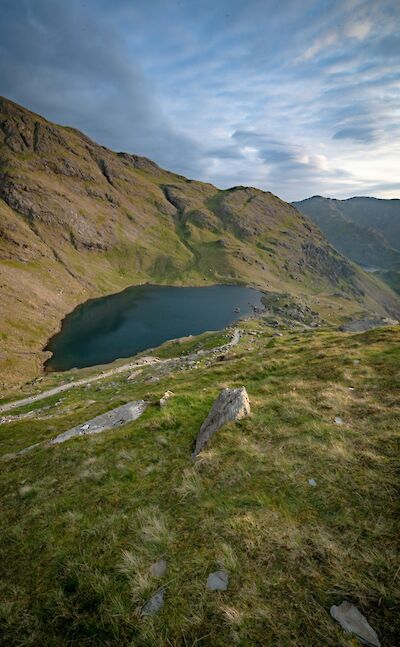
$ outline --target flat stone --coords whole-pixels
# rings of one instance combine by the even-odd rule
[[[51,445],[62,443],[76,436],[89,435],[101,433],[110,429],[113,429],[135,420],[141,416],[147,408],[147,403],[142,400],[137,400],[120,406],[96,417],[90,420],[85,423],[72,428],[62,433],[47,443]]]
[[[333,605],[330,610],[331,616],[347,631],[356,635],[360,642],[371,647],[380,647],[380,642],[376,633],[372,627],[369,624],[365,617],[354,605],[347,601],[344,601],[338,606]]]
[[[334,420],[335,424],[340,425],[344,424],[343,423],[343,419],[339,416],[336,416]]]
[[[228,583],[229,577],[227,572],[223,571],[216,571],[208,575],[207,582],[207,589],[215,591],[226,591],[228,587]]]
[[[316,487],[317,483],[315,479],[309,479],[308,482],[310,486],[315,487]]]
[[[164,593],[166,589],[162,588],[146,602],[141,611],[141,616],[147,616],[152,615],[156,613],[163,607],[164,603]]]
[[[167,563],[164,559],[160,559],[153,563],[150,568],[150,572],[152,576],[157,577],[162,577],[165,573],[167,567]]]
[[[244,386],[240,388],[232,389],[226,388],[222,390],[214,402],[212,407],[207,417],[203,423],[198,434],[192,456],[193,459],[200,453],[205,445],[220,427],[231,421],[242,419],[250,414],[250,404],[247,392]]]

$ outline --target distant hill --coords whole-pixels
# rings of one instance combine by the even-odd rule
[[[400,199],[387,200],[369,197],[356,197],[345,200],[339,200],[315,196],[305,200],[291,203],[297,208],[314,221],[320,228],[334,247],[339,251],[358,263],[376,271],[379,276],[400,293]]]
[[[119,291],[130,285],[148,282],[181,285],[203,285],[215,283],[240,283],[317,299],[320,305],[326,299],[342,299],[334,307],[330,301],[327,312],[371,310],[399,316],[400,303],[395,294],[377,279],[366,274],[331,247],[317,227],[294,207],[268,192],[241,186],[222,191],[210,184],[194,181],[164,170],[148,159],[126,153],[116,153],[99,145],[75,129],[56,125],[9,100],[0,98],[0,374],[17,383],[39,373],[46,355],[41,351],[49,336],[56,332],[64,315],[88,298]]]

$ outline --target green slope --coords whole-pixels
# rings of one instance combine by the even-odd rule
[[[355,638],[341,629],[329,615],[330,606],[348,598],[365,614],[384,645],[395,645],[399,634],[398,544],[396,481],[399,430],[398,375],[400,340],[398,327],[348,335],[329,330],[309,331],[282,329],[278,339],[262,320],[247,323],[240,341],[223,362],[205,357],[192,369],[177,367],[154,384],[145,381],[158,370],[149,366],[133,383],[123,374],[63,394],[35,404],[31,417],[11,420],[3,426],[0,441],[2,507],[0,537],[2,572],[0,588],[0,641],[9,647],[46,645],[69,646],[149,647],[199,645],[223,647],[227,645],[301,647],[355,647]],[[49,438],[125,402],[142,397],[155,403],[168,388],[175,394],[163,408],[151,406],[139,420],[97,436],[77,438],[59,446],[37,448],[20,458],[12,455],[21,448]],[[246,385],[251,403],[251,417],[221,429],[195,463],[190,458],[191,446],[220,388]],[[166,587],[164,608],[151,618],[140,617],[141,606],[162,587]],[[230,573],[227,592],[206,591],[207,574],[222,567]],[[215,343],[211,335],[184,344],[166,345],[159,355],[169,356]],[[168,562],[164,578],[151,576],[150,566],[161,557]],[[87,370],[64,374],[65,380],[94,372]],[[40,388],[53,384],[55,376],[47,376]],[[339,415],[344,424],[334,424]]]

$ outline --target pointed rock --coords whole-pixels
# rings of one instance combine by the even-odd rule
[[[330,610],[331,616],[347,631],[355,634],[362,644],[372,647],[380,647],[380,642],[376,633],[369,624],[364,616],[354,605],[347,601],[344,601],[338,606],[333,605]]]
[[[244,386],[240,388],[232,389],[226,388],[222,390],[213,405],[210,412],[201,427],[197,437],[194,450],[191,457],[194,458],[198,455],[209,440],[219,428],[228,422],[241,419],[250,415],[250,404],[247,392]]]

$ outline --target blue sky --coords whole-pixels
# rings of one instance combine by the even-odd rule
[[[0,93],[57,122],[80,128],[99,142],[114,149],[146,155],[167,168],[224,188],[239,184],[258,186],[291,201],[317,194],[340,198],[359,194],[400,198],[400,0],[179,0],[0,0]]]

